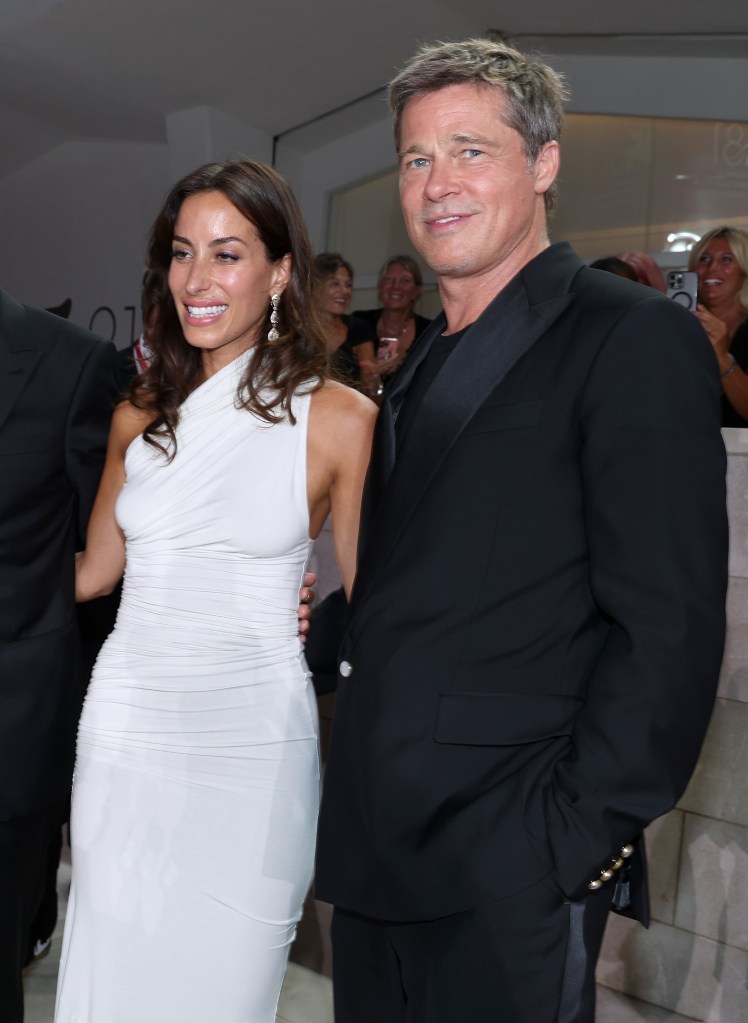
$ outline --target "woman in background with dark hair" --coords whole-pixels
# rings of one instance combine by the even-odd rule
[[[260,163],[244,162],[203,166],[174,186],[152,228],[147,265],[164,282],[150,339],[151,363],[114,416],[106,467],[77,571],[77,598],[83,601],[110,590],[127,568],[118,620],[98,659],[80,722],[72,811],[73,879],[58,987],[57,1023],[273,1023],[287,956],[312,873],[319,788],[317,713],[297,633],[296,605],[311,544],[330,510],[340,571],[348,591],[353,580],[360,499],[376,407],[363,396],[324,377],[326,345],[315,313],[311,249],[296,200],[282,177]]]
[[[369,394],[375,394],[379,384],[378,376],[373,370],[375,355],[375,344],[373,330],[366,322],[347,313],[353,290],[353,267],[339,253],[321,252],[315,258],[319,314],[323,326],[332,372],[335,377]]]
[[[723,225],[708,232],[694,245],[689,254],[689,268],[698,274],[698,304],[695,312],[711,342],[718,360],[723,389],[722,400],[722,426],[748,428],[748,233],[740,229]]]

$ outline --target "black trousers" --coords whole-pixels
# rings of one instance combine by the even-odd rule
[[[410,923],[384,923],[336,908],[332,923],[335,1023],[497,1023],[593,1023],[595,1011],[595,968],[610,906],[610,892],[603,888],[576,902],[568,901],[549,877],[538,884],[513,895],[470,911],[430,921]]]
[[[22,971],[28,956],[31,926],[44,894],[50,846],[61,826],[66,808],[65,803],[55,803],[41,811],[21,818],[0,822],[0,1023],[23,1023],[23,1000]]]

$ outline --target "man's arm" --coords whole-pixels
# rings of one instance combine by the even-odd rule
[[[715,697],[724,639],[724,611],[727,574],[727,525],[725,505],[725,454],[719,427],[719,381],[713,353],[698,323],[676,307],[657,299],[639,303],[620,321],[606,341],[591,372],[582,403],[583,443],[581,463],[592,594],[600,611],[609,621],[609,630],[588,685],[585,702],[572,734],[572,752],[557,765],[547,809],[549,834],[561,886],[572,898],[585,894],[587,883],[650,821],[670,809],[683,792],[697,760]]]

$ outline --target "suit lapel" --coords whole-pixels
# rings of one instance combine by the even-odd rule
[[[365,497],[365,514],[361,517],[364,524],[370,521],[373,513],[380,501],[395,463],[396,455],[395,423],[405,394],[417,370],[427,355],[433,341],[445,328],[446,320],[442,312],[421,334],[403,366],[396,376],[380,411],[378,418]],[[363,548],[363,536],[359,547]]]
[[[31,378],[35,367],[43,353],[27,335],[25,310],[0,291],[0,429],[7,418],[21,393]]]
[[[381,453],[375,448],[371,473],[378,474],[379,500],[366,532],[352,603],[355,607],[368,591],[426,491],[433,476],[468,422],[513,366],[548,329],[573,299],[569,289],[572,277],[583,264],[565,244],[549,248],[512,280],[461,338],[427,392],[401,451],[391,466],[395,436],[388,437],[386,472],[377,463]],[[408,374],[393,391],[386,419],[377,433],[393,434],[393,419],[416,370],[434,338],[445,327],[442,316],[422,337],[426,344]]]

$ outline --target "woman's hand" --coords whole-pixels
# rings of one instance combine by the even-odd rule
[[[728,355],[730,338],[727,324],[712,313],[708,311],[704,305],[699,303],[695,309],[694,314],[702,325],[713,346],[720,365],[720,372],[729,368],[729,362]]]
[[[378,397],[382,392],[382,383],[379,371],[381,367],[374,361],[364,359],[359,361],[359,365],[363,390],[372,398]]]

